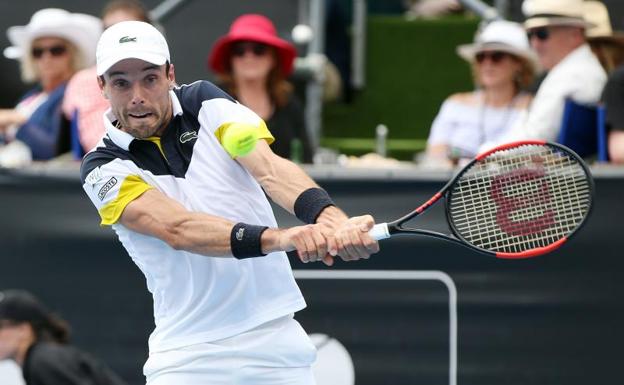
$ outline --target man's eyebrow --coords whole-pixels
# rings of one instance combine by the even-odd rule
[[[160,66],[154,65],[149,65],[141,69],[142,72],[145,72],[155,70],[159,70],[160,68]],[[128,73],[124,71],[113,71],[108,74],[110,78],[111,77],[118,75],[125,75]]]
[[[142,70],[143,72],[153,70],[159,70],[160,68],[160,66],[154,65],[150,65],[148,66],[143,68]]]

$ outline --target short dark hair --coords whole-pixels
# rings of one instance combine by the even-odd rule
[[[0,319],[15,324],[28,323],[32,328],[37,341],[52,341],[63,344],[68,343],[70,332],[68,323],[64,320],[52,312],[44,305],[31,293],[23,290],[7,290],[0,293]]]

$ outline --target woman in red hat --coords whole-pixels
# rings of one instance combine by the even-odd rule
[[[285,79],[292,73],[296,51],[293,45],[277,36],[276,30],[272,22],[264,16],[255,14],[247,14],[239,17],[233,22],[227,35],[218,39],[211,50],[208,60],[208,66],[217,74],[221,87],[264,119],[276,140],[271,145],[273,151],[280,156],[309,163],[312,159],[312,153],[305,129],[302,106],[293,93],[293,86]],[[297,147],[296,142],[300,143],[302,154],[293,154],[293,149]]]

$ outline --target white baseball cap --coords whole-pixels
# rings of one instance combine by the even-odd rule
[[[133,58],[142,60],[157,65],[162,65],[171,60],[167,43],[164,37],[155,27],[148,23],[137,21],[126,21],[115,24],[104,31],[101,36],[97,45],[96,58],[97,64],[96,68],[98,77],[102,75],[115,64],[125,59]]]

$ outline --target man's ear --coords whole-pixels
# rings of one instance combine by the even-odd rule
[[[105,90],[105,84],[103,76],[98,76],[97,79],[98,85],[101,91],[103,96],[105,99],[109,99],[108,95]]]
[[[167,75],[169,80],[169,89],[173,89],[174,88],[176,84],[175,77],[175,72],[174,65],[172,64],[170,64],[169,69],[169,71]]]

